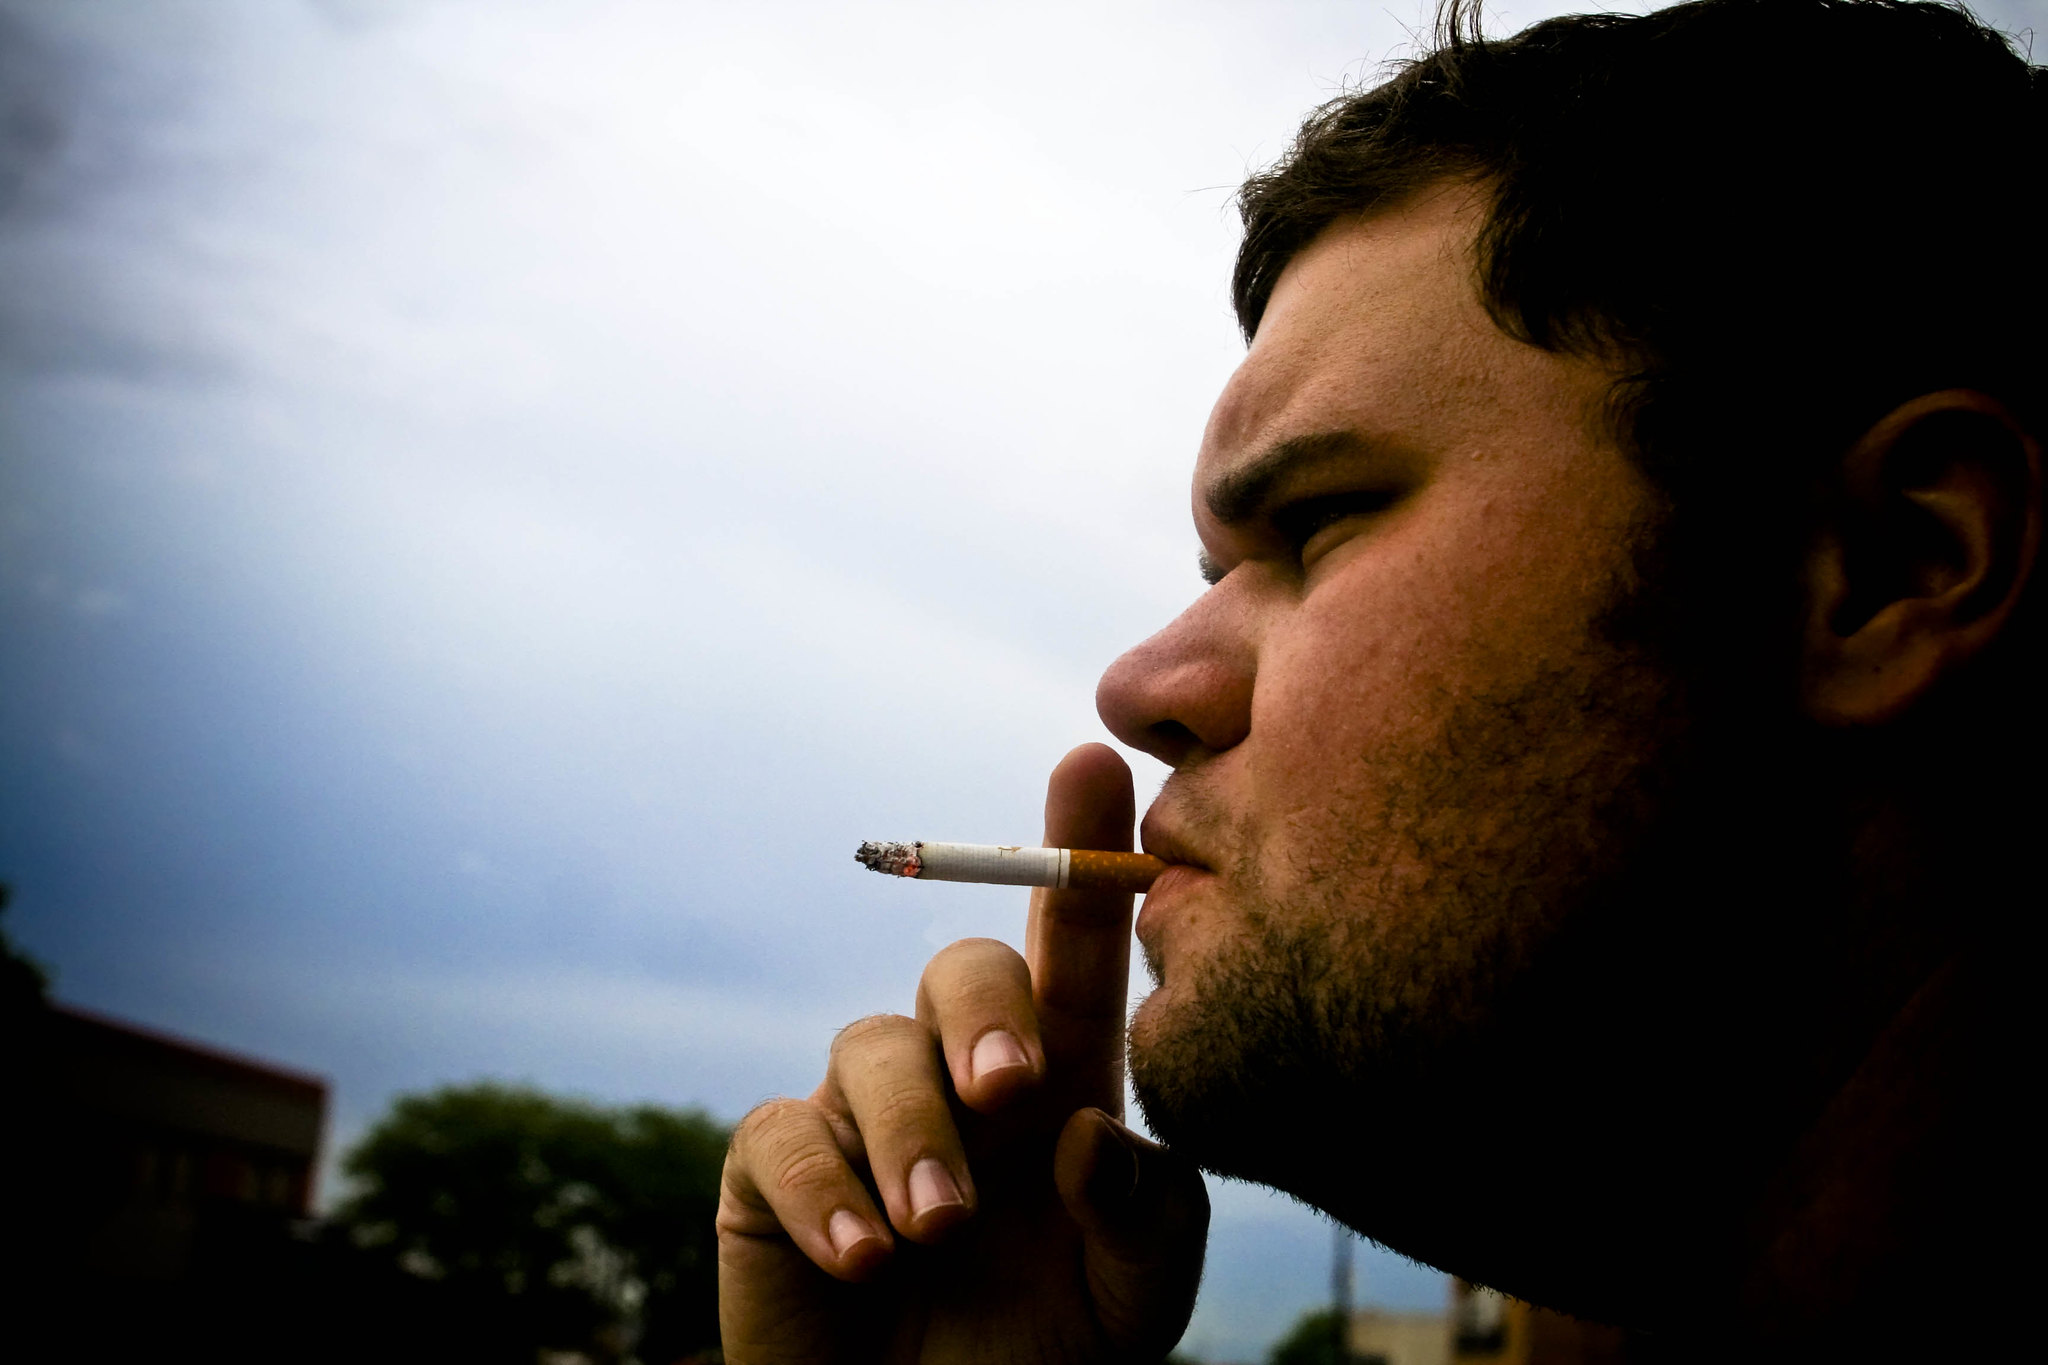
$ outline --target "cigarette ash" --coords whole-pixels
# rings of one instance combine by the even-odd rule
[[[917,877],[922,869],[918,851],[919,843],[908,842],[867,841],[861,844],[856,853],[856,860],[864,866],[876,872],[903,877]]]

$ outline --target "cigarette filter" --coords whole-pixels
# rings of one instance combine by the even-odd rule
[[[1022,846],[999,846],[933,842],[868,842],[861,843],[855,857],[863,866],[885,874],[929,880],[1134,893],[1145,892],[1168,864],[1147,854]]]

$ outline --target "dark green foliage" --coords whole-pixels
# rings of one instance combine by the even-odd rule
[[[536,1348],[584,1351],[599,1359],[637,1358],[658,1365],[716,1344],[714,1213],[727,1130],[701,1113],[642,1107],[610,1109],[556,1098],[530,1089],[482,1084],[405,1097],[346,1157],[345,1168],[359,1190],[336,1214],[358,1245],[373,1249],[409,1273],[438,1284],[443,1301],[461,1305],[491,1340],[476,1342],[476,1358],[531,1359]]]
[[[1268,1355],[1268,1365],[1340,1365],[1338,1327],[1338,1316],[1333,1310],[1324,1309],[1305,1313],[1287,1335],[1272,1347]]]

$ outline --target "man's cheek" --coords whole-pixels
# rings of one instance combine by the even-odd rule
[[[1276,814],[1310,801],[1323,805],[1340,791],[1353,791],[1388,754],[1405,747],[1401,734],[1416,717],[1415,703],[1401,695],[1384,671],[1389,659],[1383,651],[1367,650],[1354,657],[1324,657],[1288,671],[1258,699],[1253,721],[1255,782]]]

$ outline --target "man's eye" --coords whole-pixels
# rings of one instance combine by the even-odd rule
[[[1275,510],[1270,515],[1270,521],[1276,531],[1298,557],[1302,554],[1319,533],[1349,519],[1383,513],[1393,502],[1396,496],[1388,490],[1362,490],[1304,499]]]

